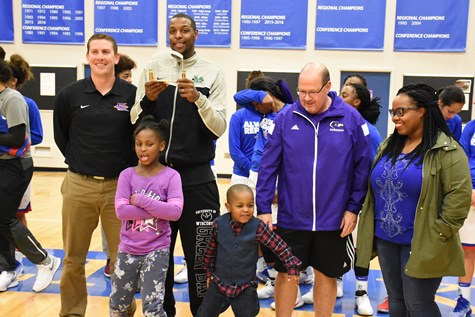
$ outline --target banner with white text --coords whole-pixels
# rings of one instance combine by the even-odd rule
[[[84,0],[22,0],[22,35],[23,43],[37,43],[60,44],[84,44]]]
[[[0,2],[0,42],[4,42],[8,43],[14,41],[13,16],[12,0],[4,0]]]
[[[268,0],[262,0],[258,1],[252,0],[241,0],[240,28],[240,48],[298,49],[306,49],[308,1]]]
[[[138,46],[156,46],[158,42],[157,37],[158,24],[157,20],[158,11],[157,7],[158,1],[109,1],[95,0],[94,13],[94,33],[103,33],[113,36],[119,45]]]
[[[443,1],[421,0],[417,1],[409,0],[398,0],[396,8],[394,47],[394,51],[422,51],[445,52],[464,52],[466,48],[468,18],[469,0],[447,1]]]
[[[385,16],[386,6],[386,0],[346,0],[343,5],[341,0],[318,0],[317,5],[316,18],[315,49],[328,50],[384,50],[384,44]]]
[[[195,43],[195,46],[202,47],[231,47],[231,0],[168,0],[167,5],[167,14],[168,20],[177,13],[185,13],[191,16],[195,21],[198,32],[198,37]],[[167,45],[169,45],[168,36],[167,38]]]

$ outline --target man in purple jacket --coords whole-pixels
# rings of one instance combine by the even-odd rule
[[[275,120],[275,128],[264,149],[257,186],[257,209],[259,217],[272,228],[271,209],[277,178],[278,186],[279,211],[277,222],[277,232],[291,247],[293,252],[302,262],[302,267],[313,266],[315,275],[314,303],[315,316],[331,316],[336,300],[336,278],[351,269],[354,263],[354,248],[350,233],[355,229],[357,217],[366,192],[368,176],[372,159],[368,138],[369,130],[359,112],[348,105],[331,90],[329,71],[323,64],[309,63],[301,71],[298,83],[299,100],[278,115]],[[288,278],[283,264],[277,261],[275,267],[279,273],[276,282],[275,295],[277,316],[290,316],[294,306],[298,285]]]

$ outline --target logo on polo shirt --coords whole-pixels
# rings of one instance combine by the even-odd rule
[[[116,103],[118,104],[113,107],[115,108],[119,111],[128,111],[128,108],[127,103]]]

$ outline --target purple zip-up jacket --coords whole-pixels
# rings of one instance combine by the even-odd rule
[[[257,185],[257,206],[258,214],[270,214],[276,182],[278,176],[278,227],[295,230],[316,231],[332,231],[339,230],[344,212],[348,210],[356,214],[360,212],[366,192],[370,167],[372,160],[369,142],[369,131],[364,120],[357,110],[348,105],[333,91],[328,94],[333,100],[328,110],[318,115],[312,115],[306,112],[299,100],[277,115],[273,134],[269,138],[264,150]]]

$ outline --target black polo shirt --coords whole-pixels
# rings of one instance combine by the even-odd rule
[[[55,98],[54,109],[54,137],[57,145],[65,158],[65,162],[73,172],[85,175],[98,176],[109,178],[117,177],[123,169],[134,164],[135,158],[133,136],[133,127],[130,120],[130,110],[134,104],[136,87],[122,80],[117,77],[112,88],[106,95],[102,95],[96,88],[90,77],[73,83],[62,89]]]

